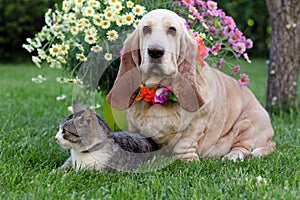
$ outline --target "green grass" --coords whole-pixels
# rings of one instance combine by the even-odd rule
[[[0,65],[0,188],[0,199],[300,199],[299,173],[300,149],[300,132],[299,125],[300,117],[286,115],[272,116],[272,121],[276,134],[274,138],[277,144],[277,148],[275,152],[262,159],[255,159],[251,158],[239,163],[223,162],[218,158],[210,159],[202,159],[198,162],[185,163],[177,161],[166,167],[156,171],[145,173],[108,172],[104,173],[93,171],[84,171],[77,173],[73,171],[67,173],[56,171],[69,155],[68,151],[64,150],[55,142],[54,137],[57,131],[60,120],[68,115],[67,107],[72,103],[72,86],[55,83],[56,76],[62,76],[62,72],[48,68],[38,69],[31,65],[23,65]],[[253,90],[258,99],[263,103],[266,89],[266,80],[267,68],[263,60],[254,60],[254,65],[246,70],[252,81],[249,87]],[[31,81],[31,77],[35,77],[39,74],[43,74],[49,79],[42,84],[36,84]],[[64,93],[68,97],[62,101],[56,101],[56,97]],[[256,178],[260,176],[265,179],[266,183],[260,181]]]

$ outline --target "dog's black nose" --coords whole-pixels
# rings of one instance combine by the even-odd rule
[[[164,54],[164,48],[159,46],[150,46],[148,49],[148,55],[153,58],[156,59],[162,57]]]

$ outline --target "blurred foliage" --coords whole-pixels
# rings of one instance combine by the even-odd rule
[[[0,61],[5,62],[23,61],[24,55],[28,56],[24,58],[30,59],[29,54],[22,48],[22,44],[26,42],[26,38],[31,37],[41,29],[44,24],[44,15],[48,8],[53,7],[54,3],[59,0],[0,0],[0,56],[1,54]],[[18,57],[23,54],[23,57]]]
[[[24,55],[27,60],[30,60],[30,56],[22,47],[22,45],[28,37],[32,38],[34,34],[41,30],[41,29],[44,24],[44,13],[56,3],[62,2],[62,0],[0,0],[0,62],[6,62],[23,61]],[[270,37],[270,27],[268,21],[268,11],[264,0],[255,1],[251,0],[216,0],[218,3],[218,7],[222,9],[236,21],[238,27],[245,35],[247,37],[251,38],[254,42],[254,48],[249,50],[249,55],[259,57],[268,57],[268,49]],[[157,6],[160,0],[148,0],[143,3],[152,4],[151,8]]]
[[[238,28],[243,32],[246,37],[252,39],[254,43],[254,47],[248,51],[249,55],[253,57],[268,57],[268,54],[270,42],[270,29],[271,31],[269,20],[268,10],[266,5],[265,0],[259,0],[255,1],[251,0],[214,0],[218,3],[218,7],[224,10],[228,16],[232,16],[236,23]]]

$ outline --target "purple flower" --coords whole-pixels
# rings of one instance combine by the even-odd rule
[[[241,66],[237,65],[232,72],[232,75],[235,76],[240,69],[240,67]]]
[[[223,58],[221,58],[218,66],[218,70],[222,70],[221,69],[224,63],[225,59]]]
[[[214,35],[217,35],[218,34],[218,30],[213,26],[210,26],[208,30],[208,31]]]
[[[158,90],[157,88],[154,98],[153,103],[159,103],[161,104],[165,102],[166,101],[170,100],[170,96],[171,90],[168,88],[159,88]]]
[[[240,74],[240,79],[238,80],[238,84],[242,86],[245,86],[249,84],[250,80],[248,76],[249,75],[244,74]]]
[[[221,50],[222,46],[222,44],[217,42],[210,50],[210,51],[213,55],[217,55],[217,53]]]

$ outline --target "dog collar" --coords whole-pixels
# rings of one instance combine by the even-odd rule
[[[149,103],[156,104],[162,104],[167,101],[172,101],[176,102],[178,101],[176,97],[172,91],[172,89],[169,85],[169,87],[165,87],[158,85],[157,87],[153,88],[149,88],[142,84],[141,84],[139,88],[139,92],[137,96],[135,97],[135,101],[139,101],[142,100]]]

